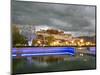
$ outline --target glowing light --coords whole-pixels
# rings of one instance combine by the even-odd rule
[[[79,48],[78,49],[82,50],[80,49],[84,49],[81,47]]]
[[[71,42],[72,43],[74,43],[73,39]]]
[[[91,43],[90,42],[86,42],[86,45],[90,45]]]
[[[84,39],[80,39],[81,44],[83,41],[84,43]]]
[[[41,44],[41,43],[38,39],[37,43]]]
[[[69,45],[69,43],[67,42],[64,43],[67,45]]]
[[[63,52],[59,53],[45,53],[33,54],[23,54],[20,56],[41,56],[48,55],[46,56],[51,55],[67,55],[65,54],[75,55],[72,53],[66,52]]]
[[[12,54],[13,57],[18,56],[16,54]]]
[[[80,54],[80,56],[85,56],[82,54]]]

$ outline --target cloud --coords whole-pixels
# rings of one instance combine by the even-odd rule
[[[75,5],[59,4],[42,3],[29,2],[21,1],[13,1],[12,4],[12,23],[26,25],[26,24],[37,25],[47,25],[48,27],[52,27],[60,29],[65,31],[76,32],[80,32],[87,33],[92,32],[90,33],[95,33],[95,6],[91,6]]]

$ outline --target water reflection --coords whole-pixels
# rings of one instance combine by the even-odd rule
[[[33,57],[23,58],[19,58],[13,59],[13,73],[29,73],[33,72],[31,73],[41,72],[56,71],[62,71],[67,70],[65,71],[74,70],[78,70],[91,69],[95,69],[96,67],[96,56],[93,54],[89,54],[79,50],[84,50],[82,49],[77,49],[76,52],[76,53],[74,56],[66,55],[61,56],[63,55],[55,56],[39,56]],[[85,50],[88,51],[90,50]]]

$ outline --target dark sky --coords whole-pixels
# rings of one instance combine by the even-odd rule
[[[95,6],[88,6],[76,5],[60,4],[52,4],[42,3],[30,2],[20,1],[22,2],[18,1],[13,1],[12,4],[12,23],[17,24],[25,25],[29,24],[30,25],[34,25],[32,24],[39,26],[39,27],[44,25],[48,27],[57,28],[63,30],[67,32],[71,32],[75,34],[76,36],[77,32],[79,34],[84,34],[88,35],[92,33],[95,33]]]

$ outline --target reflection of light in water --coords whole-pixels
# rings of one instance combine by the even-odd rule
[[[27,57],[28,62],[31,63],[32,63],[32,57]]]
[[[83,59],[83,61],[87,61],[87,59]]]
[[[35,66],[42,67],[40,66],[45,67],[49,65],[47,62],[40,62],[32,59],[32,57],[27,57],[28,63],[31,64],[35,64]]]
[[[90,47],[89,49],[91,52],[96,51],[96,48],[94,47]]]
[[[68,60],[69,58],[68,57],[64,57],[64,61]]]
[[[48,63],[44,62],[41,63],[41,62],[37,65],[42,66],[48,66]]]
[[[81,53],[80,56],[84,56],[85,55]]]
[[[34,61],[33,64],[34,62],[35,66],[42,67],[40,66],[44,67],[47,67],[49,64],[46,62],[42,62]]]

